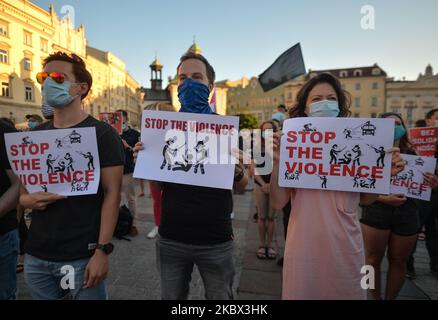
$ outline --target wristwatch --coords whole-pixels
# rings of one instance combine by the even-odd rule
[[[114,249],[114,245],[111,243],[107,243],[109,244],[98,244],[96,247],[96,249],[98,249],[102,251],[107,255],[111,254],[112,253]]]

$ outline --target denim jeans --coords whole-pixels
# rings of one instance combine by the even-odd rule
[[[38,300],[58,300],[62,299],[75,300],[107,300],[107,295],[105,282],[101,282],[97,287],[84,289],[83,287],[84,273],[89,261],[89,258],[79,260],[64,262],[53,262],[39,259],[26,253],[24,266],[25,280],[26,284],[33,299]],[[75,282],[65,281],[69,278]],[[73,274],[73,278],[69,277]]]
[[[234,275],[233,250],[234,246],[232,241],[216,245],[209,245],[203,246],[186,244],[159,237],[156,242],[157,264],[158,269],[161,279],[162,300],[184,300],[188,298],[190,282],[194,264],[196,264],[198,268],[204,284],[206,300],[232,300],[233,296],[232,287]]]
[[[13,300],[16,298],[17,290],[16,279],[17,281],[16,272],[16,268],[18,259],[19,249],[19,243],[18,230],[16,229],[5,234],[0,236],[0,300]]]

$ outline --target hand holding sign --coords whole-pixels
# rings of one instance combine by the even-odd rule
[[[37,192],[31,194],[27,193],[20,196],[20,204],[25,208],[26,208],[34,210],[45,210],[48,205],[55,202],[59,200],[65,199],[68,197],[46,192]]]
[[[428,172],[424,174],[424,183],[430,187],[434,190],[437,190],[438,188],[438,176],[433,174],[433,173]]]
[[[403,158],[401,157],[400,150],[399,148],[394,147],[387,150],[389,151],[387,152],[392,154],[391,165],[391,176],[397,175],[399,172],[403,171],[403,170],[405,166],[405,162]]]

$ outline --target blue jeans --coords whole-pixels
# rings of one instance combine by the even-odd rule
[[[107,300],[107,295],[105,282],[102,282],[94,288],[83,289],[84,274],[90,258],[65,262],[53,262],[39,259],[26,253],[24,267],[25,281],[32,298],[36,300],[58,300],[62,299],[77,300]]]
[[[188,297],[192,271],[195,264],[197,265],[204,284],[206,299],[211,300],[233,300],[233,295],[232,286],[235,273],[233,259],[233,241],[229,241],[223,244],[203,246],[186,244],[159,237],[156,242],[157,264],[158,269],[161,279],[162,300],[186,300]]]
[[[18,259],[19,251],[19,243],[18,230],[16,229],[5,234],[0,236],[0,300],[13,300],[16,298],[17,288],[16,282],[17,278],[16,273],[16,268]]]

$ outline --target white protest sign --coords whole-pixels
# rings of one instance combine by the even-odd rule
[[[134,172],[134,177],[151,180],[225,189],[232,189],[236,160],[231,155],[231,150],[238,147],[238,134],[239,118],[225,116],[145,110],[142,115],[141,140],[144,145],[144,150],[139,153]]]
[[[294,118],[285,121],[281,141],[279,171],[279,185],[283,187],[316,189],[384,194],[389,194],[390,184],[391,155],[385,152],[393,146],[394,132],[394,119],[338,118]]]
[[[68,196],[84,195],[97,193],[100,177],[100,167],[96,136],[96,131],[94,127],[85,128],[59,129],[54,130],[11,133],[5,134],[5,143],[10,164],[14,172],[19,178],[24,187],[31,193],[42,191]]]
[[[406,197],[430,201],[431,195],[431,188],[423,183],[424,179],[423,175],[428,172],[433,173],[435,172],[436,159],[432,157],[425,157],[414,155],[400,154],[405,161],[405,169],[396,176],[391,178],[391,194],[404,194]]]

